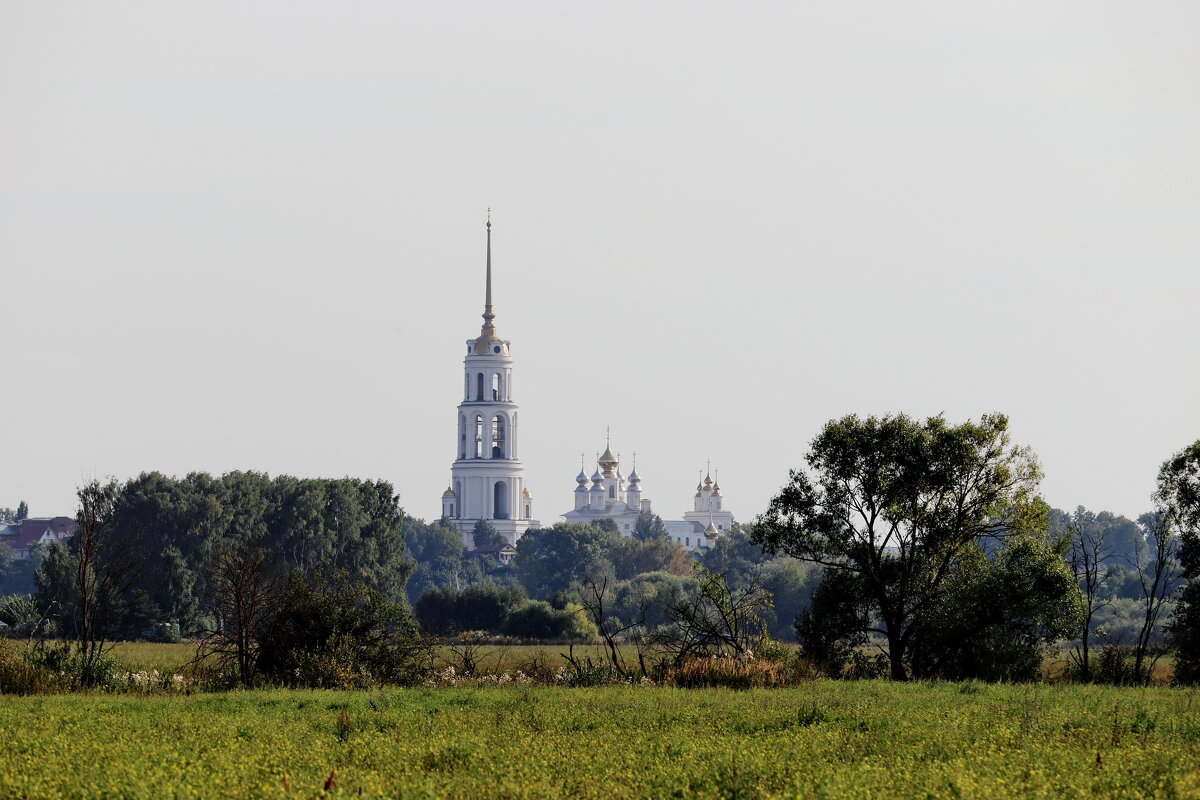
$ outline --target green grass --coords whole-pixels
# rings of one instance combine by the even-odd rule
[[[196,695],[75,695],[0,697],[0,730],[5,731],[6,758],[0,761],[0,785],[6,798],[317,797],[332,769],[337,769],[331,796],[480,798],[775,797],[885,798],[896,797],[1200,797],[1200,691],[1043,685],[919,684],[818,681],[799,689],[742,692],[631,687],[579,689],[510,687],[370,692],[262,691]]]
[[[161,672],[175,673],[195,657],[196,647],[193,643],[168,644],[164,643],[132,642],[118,642],[113,646],[112,655],[118,659],[125,668],[135,671],[157,669]]]
[[[146,670],[157,669],[161,672],[179,672],[182,666],[194,658],[197,646],[192,643],[171,644],[140,642],[118,642],[113,646],[112,655],[118,659],[125,668],[132,670]],[[568,652],[568,645],[486,645],[479,648],[481,669],[492,672],[513,671],[523,662],[538,654],[544,655],[547,661],[557,667],[566,662],[561,655]],[[576,645],[573,652],[576,657],[590,656],[594,660],[606,660],[606,655],[601,645]],[[455,663],[455,657],[448,647],[440,647],[437,651],[439,659],[446,663]],[[631,646],[623,646],[626,656],[636,661],[636,649]]]

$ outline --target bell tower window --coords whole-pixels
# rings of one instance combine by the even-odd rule
[[[483,445],[484,421],[482,416],[477,414],[475,420],[475,449],[474,458],[483,458]]]
[[[493,497],[493,518],[503,520],[510,518],[508,503],[508,497],[507,484],[503,481],[498,481],[494,484]]]
[[[482,372],[477,373],[476,400],[481,402],[484,398],[483,394],[484,390],[484,377]]]
[[[496,459],[502,459],[506,458],[505,452],[506,444],[506,439],[505,422],[504,417],[500,415],[496,415],[492,420],[491,441],[491,458]]]
[[[491,380],[491,400],[496,401],[500,400],[499,383],[499,373],[492,373]]]

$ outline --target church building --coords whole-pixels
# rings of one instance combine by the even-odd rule
[[[473,546],[472,533],[478,520],[485,520],[513,546],[526,530],[539,525],[532,513],[533,498],[525,483],[524,468],[519,456],[519,429],[518,408],[513,399],[513,362],[510,342],[497,336],[492,298],[491,222],[487,223],[486,283],[482,330],[479,336],[466,342],[463,392],[457,413],[456,460],[452,463],[450,484],[442,496],[442,516],[455,524],[468,548]]]
[[[473,530],[481,519],[504,537],[506,549],[514,546],[527,529],[541,526],[533,516],[533,497],[525,482],[524,466],[519,457],[519,419],[513,391],[513,362],[510,342],[497,336],[492,299],[491,219],[487,223],[485,302],[480,336],[466,341],[463,390],[456,416],[456,457],[452,464],[450,482],[442,497],[442,516],[457,527],[467,548],[473,548]],[[620,470],[619,461],[607,444],[590,482],[582,469],[576,480],[574,508],[562,515],[569,522],[591,522],[611,518],[623,536],[632,536],[639,513],[652,513],[651,500],[644,498],[636,465],[627,480]],[[698,485],[692,510],[683,514],[683,520],[663,520],[670,537],[686,549],[703,552],[733,525],[733,515],[722,507],[723,500],[719,485],[708,476]]]
[[[633,536],[638,515],[653,512],[651,500],[644,496],[636,464],[627,479],[621,472],[618,457],[612,453],[610,442],[606,442],[605,452],[597,459],[597,468],[589,480],[583,468],[575,479],[574,508],[561,515],[568,522],[592,523],[602,519],[611,519],[623,537]],[[733,525],[733,514],[722,507],[723,501],[719,486],[709,474],[697,487],[692,510],[684,513],[684,520],[664,520],[668,535],[686,549],[700,552],[714,545],[718,537]]]

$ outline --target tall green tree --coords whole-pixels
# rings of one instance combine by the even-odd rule
[[[479,519],[475,524],[472,534],[472,540],[475,548],[489,546],[502,545],[506,543],[506,539],[491,525],[485,519]]]
[[[14,516],[14,521],[22,521],[28,518],[29,512],[28,505],[23,499],[19,504]]]
[[[638,514],[634,527],[633,537],[641,541],[661,539],[667,539],[669,535],[666,527],[661,517],[648,511],[644,511]]]
[[[703,564],[708,571],[726,575],[732,582],[737,582],[751,575],[762,565],[772,558],[771,554],[764,551],[762,544],[752,539],[750,530],[736,523],[731,529],[720,536],[714,545],[702,556]]]
[[[549,528],[529,529],[518,542],[515,560],[516,574],[531,598],[544,599],[567,589],[587,574],[612,573],[612,566],[608,556],[620,540],[620,535],[612,528],[574,523],[559,523]]]
[[[1178,554],[1184,582],[1179,592],[1174,614],[1166,629],[1176,650],[1175,681],[1181,684],[1200,684],[1200,440],[1169,458],[1160,468],[1154,500],[1165,525],[1179,541]]]
[[[414,565],[406,587],[409,603],[413,605],[425,591],[434,587],[450,587],[457,590],[482,579],[482,573],[476,561],[467,557],[460,532],[445,519],[429,523],[407,516],[404,521],[404,528],[406,549]]]
[[[1108,526],[1100,523],[1096,515],[1080,506],[1068,522],[1065,538],[1069,541],[1068,561],[1080,590],[1083,610],[1080,627],[1076,636],[1066,637],[1076,639],[1080,642],[1074,649],[1071,657],[1080,679],[1087,682],[1092,680],[1091,659],[1091,639],[1096,615],[1112,603],[1112,595],[1103,591],[1113,572],[1114,545],[1107,536]]]
[[[1031,528],[1031,516],[1045,515],[1036,493],[1041,474],[1031,450],[1011,445],[1006,416],[986,415],[979,421],[952,425],[939,415],[921,422],[902,415],[862,419],[853,415],[828,423],[814,440],[807,458],[809,472],[792,470],[789,482],[760,517],[752,537],[762,547],[856,577],[871,603],[871,618],[880,620],[866,628],[887,638],[891,677],[897,680],[907,679],[906,655],[921,620],[943,599],[954,562],[969,546]]]
[[[918,621],[910,657],[914,677],[958,680],[1033,681],[1041,678],[1041,666],[1048,645],[1077,633],[1083,615],[1079,587],[1064,557],[1068,542],[1029,532],[1008,538],[988,555],[977,545],[968,548],[955,560],[941,600]]]

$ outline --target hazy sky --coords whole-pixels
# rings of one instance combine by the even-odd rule
[[[1010,414],[1014,438],[1040,455],[1048,502],[1135,515],[1147,509],[1158,464],[1200,436],[1200,47],[1200,6],[1193,2],[563,3],[206,2],[0,3],[0,507],[27,500],[34,515],[73,514],[75,486],[93,476],[238,470],[390,479],[410,514],[433,519],[450,474],[464,345],[482,323],[485,208],[493,208],[497,330],[513,342],[524,463],[542,522],[570,508],[580,452],[603,449],[606,425],[627,463],[635,449],[645,492],[666,519],[689,509],[698,471],[711,457],[733,514],[745,521],[762,511],[826,420],[850,413],[944,414],[954,422],[995,410]]]

